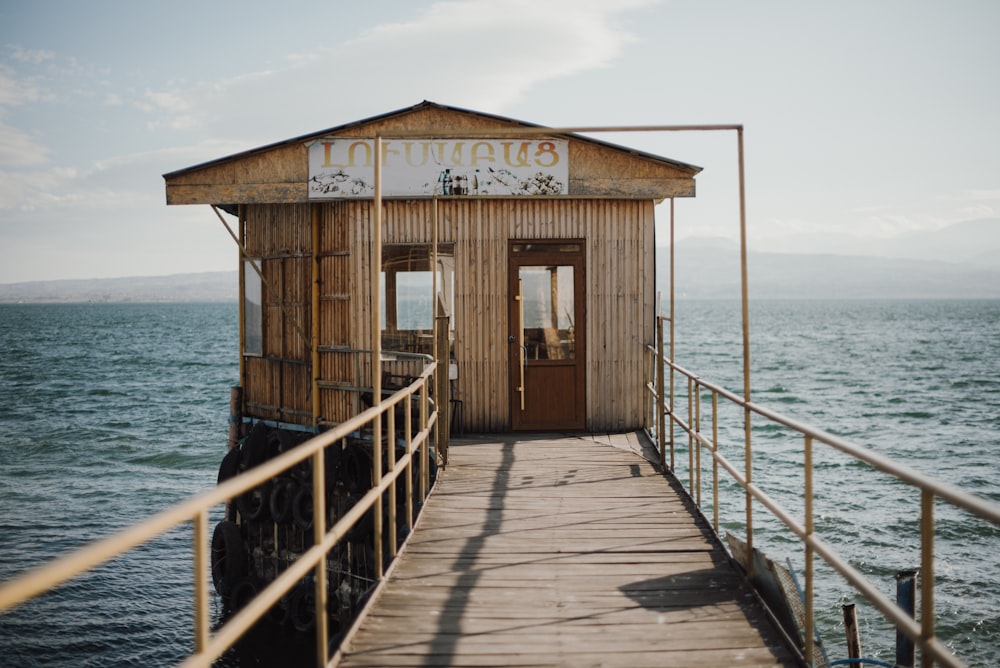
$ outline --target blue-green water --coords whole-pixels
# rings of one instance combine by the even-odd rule
[[[94,304],[90,305],[0,305],[0,579],[128,524],[214,483],[226,440],[229,387],[238,381],[236,304]],[[844,436],[978,494],[1000,500],[1000,302],[773,301],[751,305],[753,400]],[[191,531],[183,527],[84,577],[0,617],[0,665],[43,666],[171,665],[185,657],[192,645]],[[918,566],[916,499],[910,491],[838,456],[817,452],[817,529],[891,596],[895,570]],[[1000,530],[938,506],[938,632],[974,666],[1000,665]],[[679,301],[677,307],[677,361],[739,393],[742,387],[739,304],[719,301]],[[795,509],[801,481],[801,443],[784,432],[761,425],[755,428],[755,480]],[[825,639],[834,659],[844,655],[839,605],[853,599],[846,584],[820,569],[819,606]],[[758,547],[801,568],[801,555],[780,528],[761,517],[755,533]],[[871,614],[861,612],[866,653],[891,660],[893,640]],[[743,444],[740,416],[722,431],[724,447],[737,460]],[[721,509],[725,526],[741,532],[741,512],[734,501]]]
[[[213,484],[227,439],[229,387],[238,381],[236,304],[0,305],[0,434],[0,577],[5,577],[127,525]],[[191,650],[193,624],[190,529],[181,528],[0,618],[0,666],[156,666],[177,664]]]
[[[823,301],[764,301],[751,304],[751,399],[756,403],[831,432],[968,491],[1000,503],[1000,301]],[[895,599],[895,572],[919,567],[919,493],[830,449],[818,446],[815,453],[816,531],[891,599]],[[1000,528],[938,503],[936,507],[937,531],[936,591],[937,632],[963,659],[975,666],[1000,666]],[[676,363],[739,394],[743,394],[741,316],[737,302],[681,301],[676,304]],[[802,519],[803,438],[786,429],[754,417],[753,481]],[[817,559],[816,615],[832,660],[845,657],[841,607],[846,603],[858,603],[865,655],[891,662],[895,655],[895,634],[853,594],[845,582]],[[758,506],[755,511],[755,545],[780,561],[789,558],[801,577],[805,555],[789,533]],[[742,411],[724,406],[719,409],[723,453],[744,470]],[[726,528],[745,536],[742,493],[730,483],[719,513]],[[688,454],[686,439],[680,441],[678,473],[685,480]],[[710,397],[703,397],[703,431],[710,433]],[[686,415],[686,382],[678,388],[679,411]],[[702,480],[711,480],[706,455]],[[710,509],[711,495],[702,500]]]

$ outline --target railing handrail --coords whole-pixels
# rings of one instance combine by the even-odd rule
[[[657,415],[655,444],[665,442],[660,436],[666,428],[664,416],[672,427],[675,423],[690,436],[692,448],[708,447],[714,459],[751,498],[757,500],[801,540],[806,549],[806,661],[814,655],[812,598],[813,582],[811,555],[818,555],[924,652],[923,665],[928,666],[935,661],[948,666],[958,667],[967,665],[952,654],[934,633],[933,562],[934,530],[933,509],[934,499],[940,499],[981,519],[1000,525],[1000,504],[923,473],[863,446],[749,401],[717,384],[706,381],[664,356],[661,342],[659,351],[651,345],[644,346],[656,363],[655,376],[644,380],[644,388],[653,407],[651,414]],[[811,467],[811,452],[814,442],[822,443],[918,489],[921,495],[921,561],[925,579],[922,606],[930,615],[922,615],[920,623],[910,617],[893,601],[880,592],[865,575],[841,557],[833,548],[814,533],[811,516],[811,470],[807,470],[803,496],[806,502],[805,524],[796,521],[792,515],[755,483],[748,483],[747,478],[719,451],[717,397],[722,397],[743,409],[748,430],[750,414],[756,414],[802,435],[805,439],[807,468]],[[688,410],[694,412],[687,423],[675,413],[673,385],[659,393],[667,368],[688,378]],[[709,439],[701,432],[700,400],[702,388],[713,395],[713,439]],[[718,532],[718,479],[714,476],[715,528]],[[700,506],[700,471],[696,490],[689,491]],[[675,444],[670,440],[672,462]],[[659,452],[661,462],[665,460],[665,453]]]
[[[304,576],[315,567],[358,520],[367,512],[410,466],[413,454],[419,450],[425,457],[431,429],[437,424],[438,412],[426,410],[431,378],[437,371],[437,363],[431,360],[416,380],[369,409],[281,454],[239,474],[215,487],[192,496],[131,526],[22,573],[0,585],[0,614],[139,546],[184,523],[192,522],[195,528],[194,553],[195,570],[207,551],[205,539],[208,511],[256,487],[307,460],[387,414],[392,424],[392,408],[419,392],[422,406],[420,432],[411,439],[408,430],[406,451],[369,491],[363,496],[330,529],[322,528],[324,538],[304,553],[242,609],[230,618],[210,640],[207,634],[207,613],[196,611],[195,652],[182,666],[208,666],[239,639],[245,631]],[[195,583],[196,608],[200,599],[207,599],[207,581]],[[314,493],[314,502],[319,503],[325,495]],[[422,475],[427,471],[427,462],[423,462]],[[195,580],[208,580],[197,575]],[[405,422],[410,422],[408,411]]]
[[[1000,526],[1000,504],[973,494],[953,484],[940,480],[870,449],[824,430],[812,426],[754,402],[748,402],[738,395],[714,383],[705,380],[667,358],[667,365],[707,390],[714,392],[741,407],[825,444],[866,463],[883,472],[897,478],[988,521]],[[653,351],[652,346],[647,346],[648,350]]]

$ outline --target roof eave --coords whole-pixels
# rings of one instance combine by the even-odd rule
[[[183,174],[218,165],[288,146],[305,143],[333,134],[342,134],[354,127],[360,127],[424,109],[443,109],[473,115],[498,121],[504,124],[544,129],[546,126],[453,106],[445,105],[425,100],[415,105],[362,119],[338,126],[254,148],[163,174],[163,178],[167,180]],[[648,160],[665,164],[689,173],[693,176],[701,172],[703,168],[642,151],[574,133],[557,133],[556,136],[566,137],[623,152]]]

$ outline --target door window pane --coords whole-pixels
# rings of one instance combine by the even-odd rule
[[[566,360],[575,358],[575,347],[574,324],[575,320],[574,275],[573,266],[523,266],[518,269],[522,288],[522,299],[524,340],[527,360]]]

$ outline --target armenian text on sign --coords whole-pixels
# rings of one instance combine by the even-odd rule
[[[568,141],[558,139],[472,139],[382,140],[382,193],[385,197],[450,195],[481,196],[568,195]],[[374,196],[374,140],[370,138],[352,138],[337,137],[317,140],[309,144],[309,198],[367,198]]]

